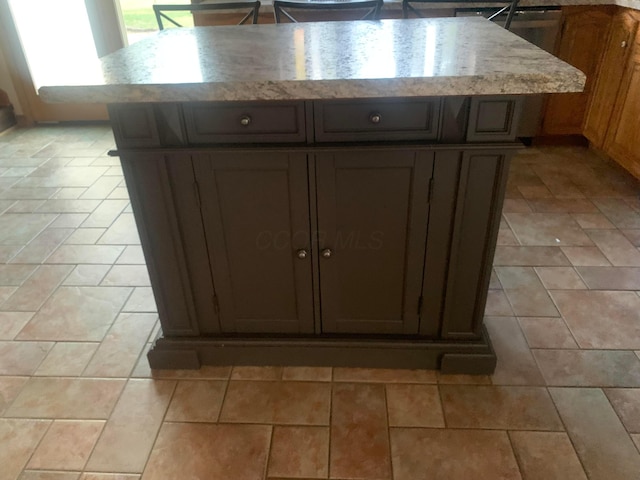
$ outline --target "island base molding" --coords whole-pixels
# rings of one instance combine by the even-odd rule
[[[233,365],[248,366],[254,365],[291,366],[380,368],[421,369],[438,369],[444,374],[492,374],[496,365],[496,357],[486,330],[483,325],[481,338],[465,342],[440,340],[395,339],[295,338],[286,337],[280,338],[169,338],[159,337],[147,355],[151,369],[197,369],[204,365],[221,366]]]

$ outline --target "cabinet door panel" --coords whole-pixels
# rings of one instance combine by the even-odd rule
[[[484,312],[492,262],[497,238],[510,153],[497,151],[469,151],[462,154],[455,212],[441,334],[443,338],[479,338]]]
[[[602,148],[604,144],[606,135],[611,123],[611,117],[625,67],[632,45],[638,22],[633,15],[627,12],[622,12],[614,17],[612,24],[610,37],[605,52],[598,77],[585,122],[584,135],[597,147]]]
[[[200,333],[215,333],[220,330],[212,296],[213,287],[207,259],[207,249],[197,202],[192,162],[190,154],[150,154],[138,153],[131,155],[124,153],[121,159],[126,176],[133,207],[158,308],[164,334],[173,336],[196,335]]]
[[[201,199],[203,216],[223,332],[250,332],[313,333],[311,254],[302,259],[298,258],[296,251],[310,248],[309,206],[306,155],[281,152],[265,152],[219,151],[208,155],[198,156],[195,161]]]
[[[379,149],[361,149],[317,154],[316,163],[320,289],[323,333],[384,333],[417,334],[419,325],[418,307],[422,281],[424,254],[429,208],[428,200],[430,180],[433,168],[433,153],[427,151]],[[327,258],[323,254],[325,249],[331,249],[331,256]]]
[[[640,179],[640,145],[638,141],[640,110],[640,33],[638,33],[637,40],[633,47],[621,84],[611,123],[611,125],[604,150],[636,177]]]
[[[549,95],[542,128],[543,134],[552,135],[561,135],[582,134],[582,127],[589,99],[593,89],[609,30],[613,10],[609,7],[567,7],[563,9],[565,15],[560,42],[556,55],[563,60],[584,72],[587,78],[584,91],[580,93],[566,93]]]

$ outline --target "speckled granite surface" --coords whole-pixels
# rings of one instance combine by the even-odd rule
[[[487,20],[476,18],[445,18],[440,19],[389,20],[365,22],[325,22],[298,24],[235,26],[169,30],[107,56],[94,70],[88,68],[83,78],[71,77],[61,85],[41,87],[40,93],[45,102],[137,102],[215,100],[228,101],[451,95],[518,94],[582,91],[585,77],[581,72]]]

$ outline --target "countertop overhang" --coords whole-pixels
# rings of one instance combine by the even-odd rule
[[[504,29],[482,18],[443,18],[434,19],[389,20],[184,28],[168,30],[104,57],[94,65],[87,65],[81,73],[69,72],[68,78],[59,75],[55,85],[41,86],[39,93],[45,102],[125,103],[133,102],[245,101],[429,96],[530,94],[583,91],[585,78],[582,72]]]

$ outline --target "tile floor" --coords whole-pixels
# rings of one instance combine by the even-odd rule
[[[494,376],[443,376],[433,371],[362,370],[340,368],[206,367],[198,371],[150,371],[144,355],[159,328],[155,308],[118,160],[104,155],[114,141],[105,126],[17,129],[0,137],[0,479],[43,480],[273,479],[306,478],[415,480],[420,479],[639,480],[640,476],[640,185],[622,170],[582,148],[532,148],[524,151],[513,161],[485,319],[500,360]]]

